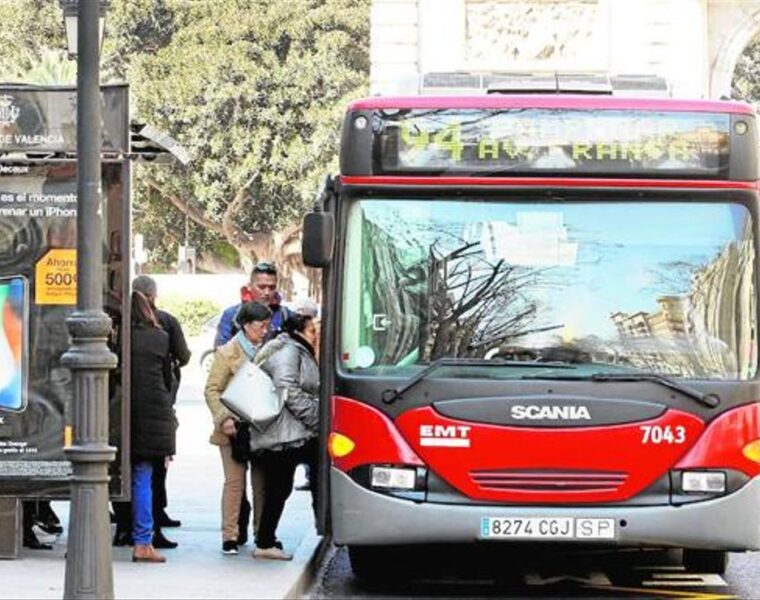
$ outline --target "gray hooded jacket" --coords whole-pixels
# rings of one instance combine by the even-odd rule
[[[320,381],[319,370],[315,359],[309,349],[297,339],[286,334],[281,335],[264,345],[256,355],[254,361],[272,378],[274,385],[283,401],[283,409],[278,418],[263,430],[251,427],[251,452],[262,450],[279,450],[302,445],[309,439],[318,436],[319,414],[319,393]]]

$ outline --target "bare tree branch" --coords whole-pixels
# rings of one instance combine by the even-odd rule
[[[197,224],[203,227],[211,230],[221,235],[225,235],[221,224],[207,217],[202,209],[192,204],[188,201],[174,194],[169,192],[154,180],[150,178],[147,183],[150,187],[158,192],[161,196],[169,201],[174,206]]]

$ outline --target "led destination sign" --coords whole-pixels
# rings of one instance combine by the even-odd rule
[[[387,174],[452,172],[503,175],[540,171],[545,172],[558,171],[568,174],[678,174],[717,177],[728,167],[730,119],[729,114],[709,113],[602,110],[510,109],[503,110],[467,109],[416,109],[401,111],[378,111],[372,126],[375,133],[374,160],[376,169]]]

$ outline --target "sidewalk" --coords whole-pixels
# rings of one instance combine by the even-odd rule
[[[287,550],[295,555],[291,562],[253,560],[251,543],[243,547],[238,557],[221,555],[220,506],[222,478],[221,463],[217,448],[208,444],[210,416],[202,398],[203,376],[194,364],[183,371],[183,382],[177,405],[180,426],[177,439],[177,457],[170,467],[168,476],[169,514],[182,521],[182,528],[164,530],[167,537],[179,543],[178,549],[162,551],[168,559],[164,565],[132,564],[130,548],[113,548],[114,590],[117,598],[274,598],[293,597],[301,592],[320,540],[314,529],[309,493],[294,491],[288,501],[277,533]],[[52,551],[25,551],[21,560],[0,561],[0,598],[63,598],[65,532]],[[67,530],[68,526],[68,503],[55,503],[54,507]]]

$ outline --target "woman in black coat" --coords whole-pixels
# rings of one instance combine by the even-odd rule
[[[141,292],[132,292],[131,352],[131,434],[130,438],[132,465],[132,534],[134,545],[133,562],[165,562],[165,557],[156,552],[151,543],[154,529],[151,484],[153,459],[175,455],[175,442],[176,422],[171,402],[171,365],[169,355],[169,335],[159,327],[157,318],[147,298]]]

